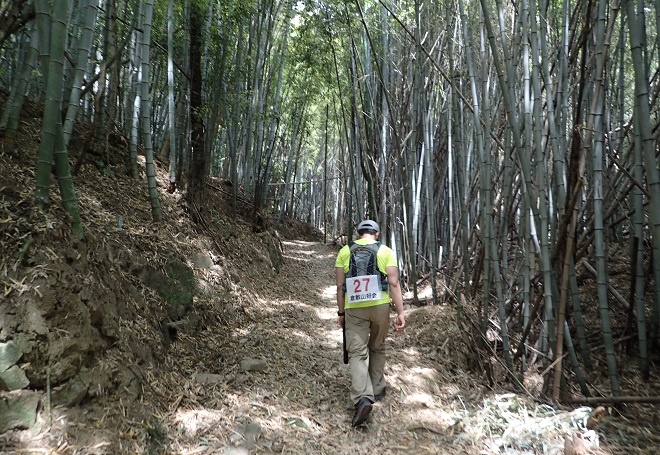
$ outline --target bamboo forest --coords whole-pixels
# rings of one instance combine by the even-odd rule
[[[611,454],[655,454],[660,450],[660,9],[658,0],[0,0],[0,452],[11,454]],[[355,360],[341,362],[347,345],[339,253],[362,234],[357,228],[363,219],[377,222],[379,240],[391,249],[399,284],[389,280],[392,301],[384,371],[387,388],[369,394],[367,409],[351,398]],[[381,352],[369,340],[367,360]],[[397,285],[402,291],[403,311],[395,298]]]

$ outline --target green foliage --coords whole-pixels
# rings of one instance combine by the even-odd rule
[[[169,281],[169,285],[164,288],[161,292],[161,296],[166,302],[169,308],[174,309],[177,316],[181,316],[186,313],[193,299],[193,296],[196,291],[196,285],[192,269],[184,263],[179,261],[172,261],[166,265],[165,273]]]
[[[107,167],[105,162],[97,159],[93,162],[99,170],[103,176],[112,178],[116,177],[112,170]]]
[[[148,455],[154,454],[153,455],[159,454],[164,452],[164,449],[167,445],[167,432],[163,425],[160,421],[155,421],[146,425],[146,431],[148,438]]]

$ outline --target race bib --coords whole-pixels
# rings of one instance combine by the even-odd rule
[[[348,299],[348,303],[354,303],[366,301],[381,300],[381,290],[379,278],[375,275],[365,275],[362,276],[346,278],[346,284]]]

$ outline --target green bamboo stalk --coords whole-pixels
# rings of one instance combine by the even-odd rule
[[[633,121],[638,122],[642,145],[644,166],[645,173],[650,200],[649,218],[651,225],[651,236],[653,251],[654,298],[652,309],[651,331],[654,339],[660,339],[660,174],[657,163],[654,134],[650,121],[651,117],[649,101],[649,86],[646,74],[643,55],[644,45],[643,29],[640,24],[644,14],[643,8],[636,12],[633,0],[626,0],[625,2],[630,34],[630,40],[635,79],[635,87],[636,109]]]
[[[24,101],[33,79],[32,75],[37,66],[38,48],[38,41],[39,37],[36,26],[33,25],[29,31],[24,42],[25,49],[24,52],[25,56],[22,60],[22,70],[17,82],[12,85],[11,92],[3,110],[2,117],[0,121],[0,129],[3,133],[3,140],[5,148],[8,151],[12,149],[15,140]]]
[[[82,91],[82,85],[93,38],[98,9],[98,0],[86,0],[79,6],[82,10],[80,29],[82,29],[82,35],[79,42],[76,64],[69,98],[69,102],[63,127],[64,143],[67,147],[77,115]]]

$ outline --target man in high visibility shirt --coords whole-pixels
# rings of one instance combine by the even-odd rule
[[[390,298],[394,303],[397,315],[395,324],[396,332],[405,328],[405,320],[398,268],[394,252],[388,246],[380,245],[376,254],[378,271],[386,275],[389,289],[380,291],[380,299],[366,300],[374,295],[359,291],[359,282],[347,290],[345,286],[350,265],[351,248],[346,244],[339,252],[336,261],[336,278],[339,325],[345,328],[346,338],[346,346],[349,356],[349,365],[351,376],[351,399],[355,407],[355,414],[352,420],[352,426],[357,426],[366,421],[375,401],[381,400],[385,396],[386,386],[384,375],[385,353],[384,343],[388,333],[389,326]],[[380,235],[379,225],[373,220],[363,220],[357,227],[358,239],[354,242],[358,245],[368,245],[376,243]]]

